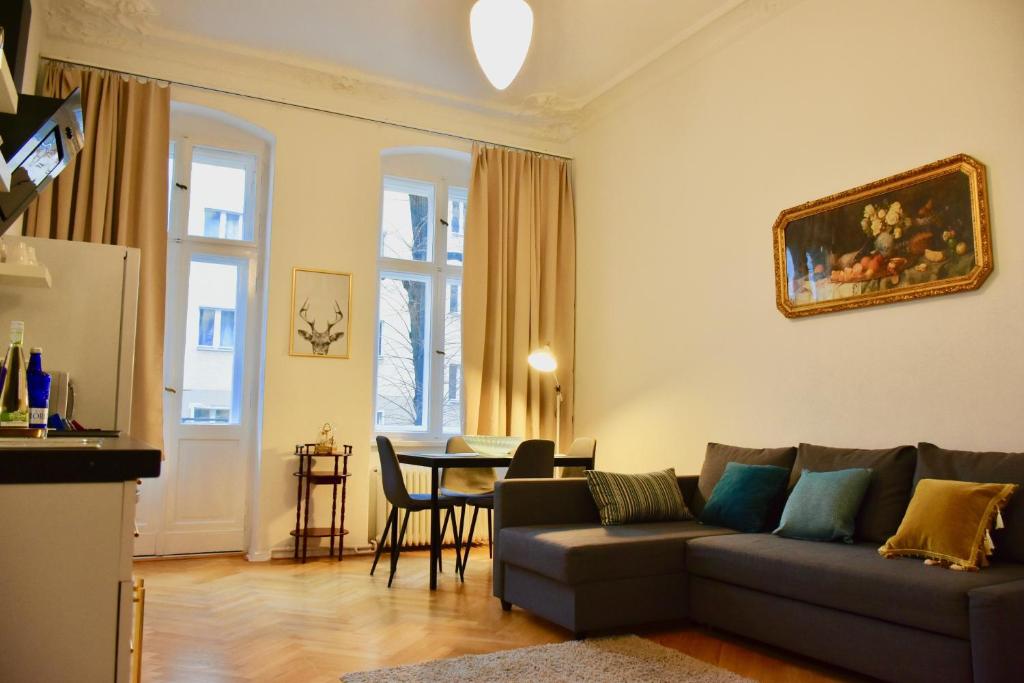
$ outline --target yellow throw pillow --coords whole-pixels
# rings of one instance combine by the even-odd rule
[[[889,538],[878,552],[886,558],[910,556],[921,557],[968,570],[975,570],[987,566],[992,547],[988,532],[995,523],[1000,511],[1019,487],[1015,484],[985,484],[947,480],[923,479],[918,483],[905,515],[895,535]]]

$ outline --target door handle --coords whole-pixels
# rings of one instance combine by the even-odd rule
[[[172,387],[166,386],[165,385],[164,390],[164,391],[171,394],[176,394],[177,390]]]

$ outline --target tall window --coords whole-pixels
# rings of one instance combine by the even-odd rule
[[[379,262],[379,310],[375,426],[378,432],[436,438],[462,431],[461,312],[463,240],[465,232],[466,189],[449,185],[442,179],[427,181],[385,176],[383,181]]]
[[[244,395],[245,341],[246,317],[250,311],[250,271],[254,269],[258,252],[256,214],[258,156],[254,153],[217,148],[193,133],[176,135],[170,148],[169,233],[170,243],[168,265],[169,296],[178,310],[170,318],[171,344],[178,346],[184,338],[184,348],[168,346],[168,353],[175,356],[167,375],[180,378],[180,424],[237,424],[241,421]],[[178,337],[173,328],[180,328],[184,335]]]

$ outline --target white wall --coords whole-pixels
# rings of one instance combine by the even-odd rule
[[[597,436],[603,467],[630,472],[674,465],[681,472],[698,472],[707,440],[753,446],[808,442],[871,447],[928,439],[951,447],[1024,450],[1019,421],[1024,397],[1024,297],[1024,194],[1024,79],[1024,4],[1017,0],[817,0],[768,2],[753,0],[636,75],[594,105],[589,125],[572,143],[576,161],[579,267],[576,433]],[[771,228],[779,210],[960,152],[969,153],[988,165],[996,271],[978,292],[788,321],[775,309]]]

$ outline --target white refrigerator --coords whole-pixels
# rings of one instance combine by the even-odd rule
[[[4,239],[9,257],[17,251],[15,243],[22,241],[35,250],[37,261],[48,269],[52,285],[47,288],[43,279],[11,264],[0,264],[0,354],[7,349],[7,331],[11,320],[24,320],[26,328],[25,347],[41,347],[44,370],[51,373],[65,372],[74,392],[74,419],[89,429],[118,430],[125,434],[129,431],[139,280],[139,251],[134,248],[7,235]]]

